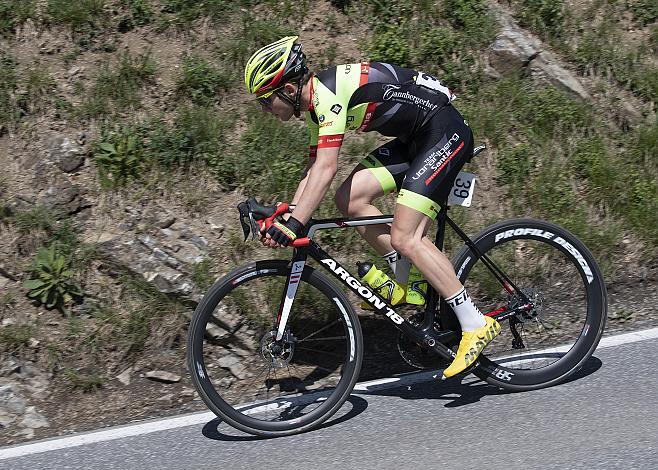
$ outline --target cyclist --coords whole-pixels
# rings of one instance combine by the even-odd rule
[[[387,258],[395,270],[396,252],[408,259],[443,297],[455,312],[462,329],[462,337],[455,359],[443,373],[443,379],[453,376],[470,366],[485,347],[501,330],[495,319],[483,316],[459,281],[449,260],[425,235],[431,221],[436,218],[440,200],[445,197],[466,159],[473,152],[473,135],[467,123],[451,103],[454,97],[451,91],[432,76],[395,65],[377,62],[339,65],[311,74],[297,36],[289,36],[266,46],[254,53],[246,64],[245,81],[249,93],[255,94],[263,110],[285,122],[304,113],[310,132],[310,156],[292,201],[297,206],[289,217],[272,225],[262,237],[263,244],[272,247],[286,247],[298,237],[325,195],[337,171],[339,154],[345,130],[374,131],[394,138],[368,155],[341,185],[335,195],[336,206],[344,216],[354,217],[383,215],[373,204],[374,200],[389,192],[398,191],[392,226],[371,224],[357,229],[379,254]]]

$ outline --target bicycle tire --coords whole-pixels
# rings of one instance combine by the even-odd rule
[[[309,266],[304,268],[286,332],[291,351],[276,358],[268,348],[272,346],[272,325],[260,328],[247,318],[238,329],[228,324],[244,312],[250,315],[278,307],[286,277],[290,270],[290,262],[285,260],[267,260],[252,263],[235,269],[216,282],[208,291],[196,308],[190,325],[188,337],[188,368],[193,382],[201,398],[214,413],[229,425],[251,434],[269,437],[288,435],[306,431],[321,424],[333,415],[348,398],[358,378],[363,358],[363,342],[360,324],[356,313],[344,293],[331,282],[328,277]],[[224,354],[228,350],[232,358],[234,349],[245,356],[245,352],[257,351],[246,359],[246,366],[222,360],[217,354]],[[324,355],[313,353],[318,358],[305,357],[304,347],[311,342],[324,351]],[[295,338],[296,330],[310,324],[323,331]],[[222,325],[228,334],[218,339],[212,339],[208,328]],[[265,400],[252,398],[246,385],[266,390]],[[234,300],[246,296],[260,295],[241,306]],[[270,397],[270,391],[278,388],[284,394],[291,388],[291,395]],[[271,302],[257,291],[264,288],[272,290]],[[229,387],[225,387],[228,371],[237,373]],[[310,367],[303,360],[318,361],[314,370],[304,377]],[[303,295],[309,295],[311,310],[304,306]],[[345,344],[337,345],[342,337],[330,334],[344,335]],[[318,405],[307,414],[299,414],[306,409]],[[273,416],[261,420],[272,410]],[[318,371],[326,376],[317,379]],[[256,376],[250,371],[263,371]],[[327,325],[315,326],[325,320]],[[328,385],[335,380],[335,388]],[[313,318],[321,318],[315,324]],[[240,373],[240,367],[247,369]]]
[[[543,221],[532,219],[513,219],[500,222],[484,229],[473,240],[479,252],[493,258],[501,269],[509,275],[517,286],[539,299],[540,310],[533,309],[534,319],[521,318],[523,332],[526,324],[535,328],[531,341],[546,342],[541,335],[545,333],[552,345],[533,352],[523,350],[517,357],[491,352],[494,342],[515,341],[511,325],[504,321],[501,335],[486,349],[473,373],[486,382],[506,390],[521,391],[543,388],[560,383],[579,370],[595,350],[603,333],[607,315],[607,293],[601,272],[592,254],[578,238],[562,227]],[[459,280],[472,292],[482,292],[483,263],[471,249],[465,245],[452,261]],[[506,294],[501,286],[497,299],[489,299],[494,309]],[[528,336],[520,335],[524,348],[512,348],[518,350],[527,349]],[[475,300],[486,313],[486,300],[478,299],[476,294]],[[535,368],[527,368],[535,362],[541,365],[543,360],[547,365]],[[518,265],[531,267],[526,271],[525,267],[519,272]],[[546,301],[552,310],[546,309]]]

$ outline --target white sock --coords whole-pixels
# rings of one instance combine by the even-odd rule
[[[383,258],[388,264],[394,274],[396,280],[399,284],[403,285],[407,284],[411,264],[408,258],[400,256],[401,255],[395,250],[383,256]]]
[[[398,255],[397,251],[394,250],[381,257],[387,262],[387,263],[393,273],[397,272],[396,271],[396,263],[398,259]]]
[[[485,319],[483,315],[479,310],[463,287],[457,293],[445,299],[449,306],[452,308],[456,315],[463,331],[473,331],[478,328],[482,327],[486,325]]]

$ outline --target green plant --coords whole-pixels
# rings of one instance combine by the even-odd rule
[[[18,106],[26,113],[31,114],[45,110],[50,104],[53,98],[53,92],[56,87],[55,81],[48,72],[47,68],[42,64],[37,61],[30,67],[29,66],[24,74],[22,82],[24,89],[24,93],[18,96]]]
[[[154,12],[149,0],[121,0],[121,3],[128,9],[129,15],[121,20],[119,25],[119,29],[125,31],[129,30],[136,26],[140,26],[148,24],[152,22],[154,18]]]
[[[99,374],[91,372],[85,372],[68,367],[62,373],[70,388],[74,390],[80,390],[85,393],[88,393],[102,388],[104,382],[103,377]]]
[[[519,21],[520,25],[527,27],[538,33],[545,39],[554,39],[562,36],[564,25],[566,10],[563,0],[520,0],[513,3],[517,4],[517,12],[515,16]]]
[[[464,33],[461,37],[463,42],[473,47],[483,46],[491,42],[495,35],[497,28],[495,20],[489,14],[485,0],[444,0],[442,12],[452,23],[455,27]]]
[[[373,37],[369,50],[372,60],[387,62],[393,63],[400,66],[406,67],[411,65],[411,57],[412,53],[409,43],[406,38],[403,26],[391,26],[380,32],[376,32]]]
[[[658,4],[653,0],[630,0],[630,7],[636,20],[643,25],[645,25],[654,22],[658,19]]]
[[[35,13],[35,0],[0,0],[0,36],[7,36],[13,32],[15,28],[29,18],[33,17]]]
[[[10,222],[15,226],[23,236],[31,231],[39,230],[44,231],[48,234],[51,235],[57,231],[57,214],[50,208],[43,206],[35,206],[30,208],[22,210],[16,210]]]
[[[522,144],[517,146],[504,148],[498,155],[496,161],[496,165],[498,172],[498,181],[503,184],[509,184],[518,189],[522,188],[525,184],[527,178],[533,166],[531,159],[531,148],[526,144]]]
[[[68,268],[69,262],[63,255],[57,252],[53,244],[46,248],[42,248],[38,251],[33,265],[31,278],[24,283],[24,288],[28,289],[28,297],[36,300],[50,309],[56,308],[63,312],[67,312],[65,306],[73,300],[83,297],[83,291],[73,278],[73,274]]]
[[[207,16],[214,20],[222,19],[231,10],[249,3],[245,1],[215,0],[205,0],[201,2],[197,0],[163,0],[163,12],[169,14],[168,23],[181,26],[186,25],[202,16]]]
[[[16,105],[14,93],[17,86],[16,63],[12,56],[4,52],[0,52],[0,130],[5,126],[14,124],[18,119],[20,115],[20,111]]]
[[[102,141],[97,144],[94,159],[98,166],[99,176],[102,185],[106,187],[118,187],[126,184],[130,179],[137,178],[142,164],[143,156],[143,150],[134,129],[132,128],[124,128],[117,131],[108,133],[104,136]]]
[[[227,90],[234,79],[234,71],[229,67],[223,66],[221,69],[210,62],[201,56],[192,55],[183,57],[181,72],[177,82],[177,89],[180,94],[188,96],[197,104],[208,104],[216,100],[219,92]]]
[[[459,37],[452,29],[445,27],[437,27],[424,32],[420,35],[420,39],[418,51],[418,59],[423,62],[435,63],[439,65],[448,61],[451,57],[453,53],[457,50],[459,42]]]
[[[223,151],[223,145],[226,131],[232,127],[234,123],[233,118],[227,113],[223,115],[219,113],[213,108],[205,106],[183,106],[175,117],[173,125],[167,124],[160,120],[146,123],[142,132],[147,136],[149,154],[159,164],[165,167],[180,166],[187,168],[193,161],[201,161],[206,163],[211,167],[221,164],[224,158]]]
[[[32,336],[33,332],[33,327],[30,325],[9,325],[0,327],[0,350],[7,352],[16,352],[26,345]]]
[[[242,187],[248,193],[271,200],[275,197],[279,200],[285,200],[291,196],[299,181],[298,176],[304,165],[302,158],[308,151],[308,140],[305,129],[300,126],[287,126],[269,115],[264,117],[259,109],[252,107],[247,114],[248,127],[241,137],[240,142],[235,150],[222,156],[211,163],[221,184],[228,188]]]
[[[206,258],[200,262],[193,265],[192,275],[192,279],[196,286],[204,290],[208,289],[213,283],[215,278],[211,271],[212,266],[210,260]]]
[[[150,52],[134,56],[126,52],[121,54],[115,68],[111,68],[109,61],[102,65],[90,90],[82,89],[78,92],[84,94],[83,102],[77,110],[77,115],[85,117],[96,117],[104,115],[113,115],[126,112],[130,108],[137,108],[140,104],[139,91],[145,84],[150,83],[156,72],[156,64]]]
[[[114,332],[117,338],[117,343],[124,351],[124,357],[128,357],[143,350],[150,344],[170,348],[180,336],[186,322],[183,312],[185,308],[182,302],[159,291],[142,277],[124,271],[120,276],[123,289],[121,296],[122,303],[128,307],[128,316],[116,328]],[[162,327],[163,323],[168,323],[166,327]]]
[[[54,24],[68,24],[74,32],[79,32],[85,29],[92,28],[99,19],[104,17],[105,0],[79,0],[75,1],[63,0],[48,0],[46,12],[49,21]]]

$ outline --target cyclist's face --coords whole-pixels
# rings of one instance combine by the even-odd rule
[[[294,86],[290,84],[286,84],[285,86],[271,95],[267,98],[260,98],[259,101],[263,112],[269,112],[282,121],[288,121],[294,114],[293,106],[279,96],[279,93],[287,93],[294,92]]]

